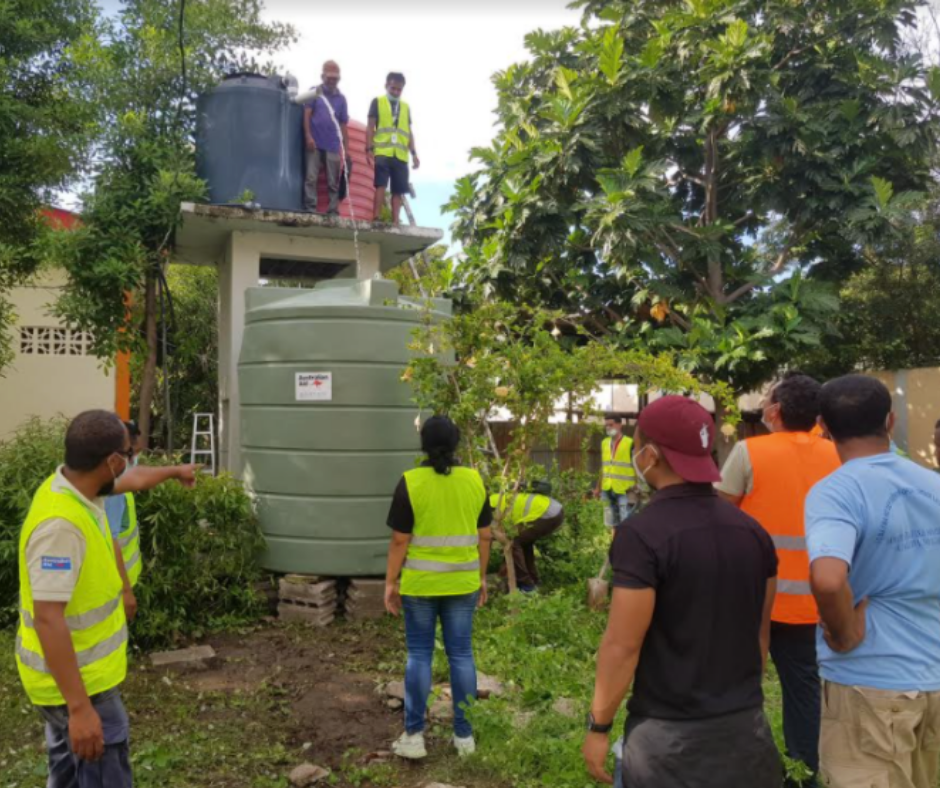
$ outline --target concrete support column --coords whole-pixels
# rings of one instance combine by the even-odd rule
[[[242,471],[240,441],[240,423],[237,367],[245,324],[245,292],[249,287],[258,287],[260,276],[260,249],[257,244],[246,242],[245,233],[235,231],[229,236],[219,275],[220,301],[219,340],[219,394],[220,398],[219,453],[219,466],[240,477]]]

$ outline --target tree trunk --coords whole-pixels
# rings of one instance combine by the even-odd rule
[[[149,447],[151,427],[151,409],[156,386],[156,376],[158,345],[158,337],[156,307],[156,277],[148,273],[145,289],[144,310],[145,334],[147,353],[141,377],[139,409],[138,414],[138,425],[141,435],[140,440],[144,449]]]
[[[517,581],[512,551],[512,542],[498,521],[493,528],[493,534],[502,547],[507,573],[508,592],[512,595],[517,589]]]

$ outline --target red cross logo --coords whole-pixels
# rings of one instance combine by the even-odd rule
[[[318,378],[317,380],[314,380],[313,385],[317,387],[320,387],[322,384],[322,380],[321,382]]]

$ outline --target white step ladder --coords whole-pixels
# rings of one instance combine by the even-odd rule
[[[190,462],[204,465],[204,472],[211,473],[214,477],[216,473],[216,463],[214,413],[195,413],[193,419],[193,425]],[[200,420],[209,422],[207,428],[200,429]],[[205,440],[199,441],[208,437],[208,448],[205,448]]]

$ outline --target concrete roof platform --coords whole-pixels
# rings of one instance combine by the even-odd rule
[[[180,211],[182,223],[176,234],[176,250],[180,262],[195,264],[210,264],[222,259],[229,236],[235,231],[338,240],[353,241],[357,229],[359,243],[377,245],[380,250],[380,269],[383,273],[442,240],[443,232],[437,229],[361,221],[305,212],[290,212],[264,209],[250,210],[243,207],[186,203],[182,203]]]

